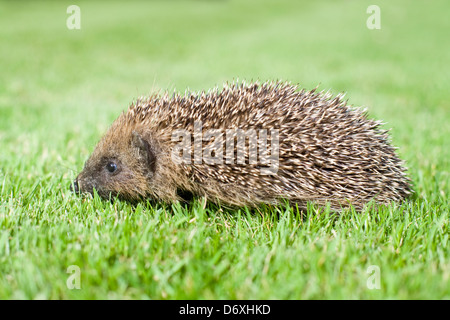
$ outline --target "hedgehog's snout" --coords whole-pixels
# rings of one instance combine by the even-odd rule
[[[80,188],[79,190],[79,188],[78,179],[75,179],[70,186],[70,188],[71,192],[78,193],[79,193]]]

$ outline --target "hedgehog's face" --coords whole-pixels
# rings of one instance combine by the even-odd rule
[[[107,134],[97,146],[91,156],[87,161],[82,172],[78,176],[75,180],[71,188],[74,192],[88,193],[93,194],[95,189],[99,196],[104,198],[117,197],[130,201],[137,200],[146,196],[146,190],[148,190],[148,185],[154,174],[156,159],[153,149],[147,141],[137,132],[133,131],[126,137],[118,137]]]

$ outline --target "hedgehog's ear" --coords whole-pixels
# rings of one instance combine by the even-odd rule
[[[149,142],[144,139],[138,132],[134,131],[132,133],[132,145],[138,149],[139,150],[139,154],[143,159],[146,163],[146,165],[150,170],[153,173],[155,170],[156,161],[156,157],[154,152]]]

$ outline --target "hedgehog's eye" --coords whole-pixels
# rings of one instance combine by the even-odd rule
[[[106,166],[106,168],[110,173],[114,173],[117,169],[117,164],[113,162],[109,162]]]

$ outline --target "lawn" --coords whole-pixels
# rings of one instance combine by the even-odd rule
[[[379,1],[382,28],[372,30],[366,27],[368,1],[185,1],[134,1],[128,2],[76,1],[81,10],[81,29],[67,29],[69,1],[0,1],[0,299],[450,299],[449,189],[450,83],[449,2],[445,0],[427,1]],[[304,214],[289,206],[229,209],[196,199],[190,204],[141,203],[136,206],[118,201],[111,203],[97,197],[85,198],[72,194],[69,185],[106,129],[134,98],[160,90],[177,91],[208,89],[235,80],[287,80],[309,89],[331,90],[334,94],[345,92],[350,104],[368,108],[370,117],[384,120],[400,156],[407,164],[416,194],[406,202],[383,207],[371,205],[361,212],[350,210],[338,214],[312,204]]]

